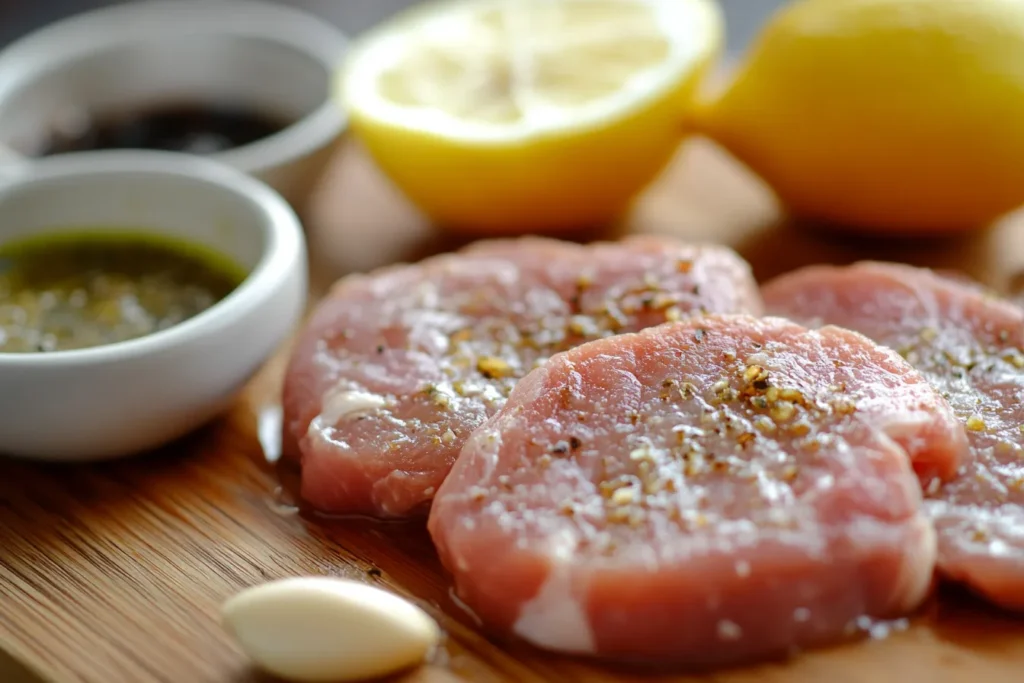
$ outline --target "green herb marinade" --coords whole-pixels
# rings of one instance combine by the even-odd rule
[[[224,256],[197,244],[143,232],[81,229],[29,238],[0,246],[0,353],[36,353],[81,349],[135,339],[168,328],[201,313],[230,294],[247,275],[244,270]]]

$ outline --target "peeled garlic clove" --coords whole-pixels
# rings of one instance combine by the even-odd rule
[[[380,677],[419,664],[440,639],[438,624],[420,608],[395,595],[360,582],[322,577],[278,580],[248,589],[229,599],[223,606],[223,623],[258,667],[282,678],[304,682],[348,681]]]

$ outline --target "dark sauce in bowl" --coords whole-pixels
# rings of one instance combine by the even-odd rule
[[[193,104],[176,104],[159,107],[154,107],[116,115],[112,114],[93,117],[87,114],[70,116],[65,124],[51,131],[35,151],[35,157],[69,152],[121,149],[142,149],[183,152],[194,154],[211,154],[250,144],[279,132],[292,123],[282,118],[240,106]]]
[[[0,247],[0,353],[34,353],[73,350],[132,340],[174,326],[206,310],[231,293],[244,280],[245,272],[225,257],[201,247],[143,233],[89,232],[78,231],[37,237]]]

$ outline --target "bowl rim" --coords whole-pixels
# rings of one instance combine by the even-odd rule
[[[212,154],[207,157],[253,173],[269,169],[312,154],[343,132],[347,126],[347,115],[335,99],[333,82],[349,48],[349,39],[340,29],[311,13],[285,5],[259,0],[143,0],[134,2],[91,9],[48,24],[17,39],[0,51],[0,102],[46,72],[72,63],[83,56],[123,46],[144,43],[147,37],[182,35],[220,35],[263,40],[292,49],[319,63],[326,77],[323,102],[278,132],[251,143]],[[36,160],[0,143],[5,157]]]
[[[74,178],[88,177],[94,181],[116,182],[119,176],[146,174],[157,184],[169,177],[197,182],[244,201],[264,219],[252,228],[261,233],[265,245],[258,260],[240,284],[226,296],[196,315],[168,328],[132,339],[87,348],[40,353],[0,353],[0,369],[49,369],[88,366],[129,360],[161,353],[217,334],[239,322],[288,284],[298,270],[302,278],[303,297],[306,293],[305,241],[299,217],[283,197],[260,180],[220,162],[184,153],[146,150],[118,150],[114,151],[79,152],[50,156],[33,163],[25,174],[0,182],[0,200],[26,189]]]

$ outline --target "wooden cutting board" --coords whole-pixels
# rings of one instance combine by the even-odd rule
[[[241,588],[286,575],[323,574],[360,578],[411,597],[441,621],[447,634],[444,648],[430,665],[393,680],[404,683],[462,681],[538,681],[775,683],[996,682],[1024,681],[1024,620],[1001,615],[963,596],[944,596],[929,605],[903,629],[885,637],[806,654],[788,662],[705,675],[597,667],[581,661],[549,656],[519,644],[497,644],[484,639],[450,599],[448,585],[422,528],[305,519],[281,501],[276,475],[266,463],[258,437],[260,412],[276,401],[285,350],[256,377],[233,411],[194,436],[154,454],[120,462],[87,466],[48,466],[0,460],[0,645],[51,680],[105,683],[237,683],[269,680],[252,671],[218,624],[219,603]],[[616,231],[660,232],[730,244],[751,261],[760,279],[812,262],[848,262],[862,258],[883,258],[962,270],[996,287],[1007,288],[1024,265],[1024,218],[1012,218],[986,232],[953,241],[896,244],[824,236],[781,219],[768,191],[709,143],[692,142]],[[383,181],[356,146],[346,142],[305,212],[317,294],[339,274],[419,257],[458,245],[460,240],[438,237]],[[13,683],[16,679],[0,670],[0,680]]]

